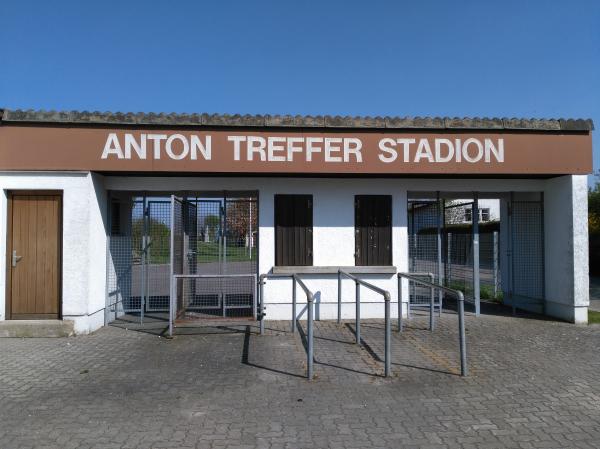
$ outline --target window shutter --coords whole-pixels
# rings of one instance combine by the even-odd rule
[[[275,240],[276,262],[276,266],[309,266],[313,264],[312,249],[312,228],[313,224],[312,201],[312,195],[275,195]]]
[[[391,265],[392,261],[391,222],[391,196],[387,195],[357,195],[355,198],[355,264],[358,266],[380,266]]]

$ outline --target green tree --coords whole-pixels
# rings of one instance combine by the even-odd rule
[[[207,230],[210,241],[215,241],[218,230],[220,226],[220,217],[217,215],[207,215],[204,219],[204,226]]]
[[[600,232],[600,182],[597,182],[594,188],[589,188],[588,199],[588,213],[590,228],[590,232]]]
[[[150,263],[165,263],[168,261],[170,252],[170,230],[168,225],[158,220],[150,218],[147,223],[148,243],[150,246],[149,251],[150,259]],[[137,257],[141,257],[142,241],[142,237],[144,233],[144,221],[141,217],[132,221],[132,238],[135,252]]]

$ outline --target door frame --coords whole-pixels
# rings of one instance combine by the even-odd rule
[[[63,227],[63,190],[7,190],[7,214],[6,221],[7,225],[6,242],[6,270],[5,277],[6,281],[5,292],[5,320],[12,320],[12,294],[11,290],[12,278],[12,230],[13,198],[16,196],[41,195],[54,195],[59,197],[58,230],[59,228],[58,243],[58,268],[57,272],[58,278],[57,282],[58,290],[58,315],[57,319],[62,319],[62,281]],[[42,316],[31,315],[31,319],[37,319]]]

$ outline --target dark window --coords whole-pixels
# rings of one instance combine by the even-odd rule
[[[488,208],[481,208],[480,211],[480,221],[489,221],[490,219],[490,209]]]
[[[388,266],[392,265],[392,241],[391,236],[392,232],[391,221],[392,200],[390,195],[357,195],[355,198],[355,264],[358,266]]]
[[[312,195],[275,195],[275,265],[280,266],[309,266],[313,265],[312,236],[313,217],[312,204]]]
[[[120,223],[121,219],[120,208],[120,203],[116,201],[111,201],[111,209],[110,213],[111,219],[111,235],[115,236],[121,234],[121,228]]]
[[[472,220],[472,209],[470,208],[466,208],[464,211],[464,221],[467,222],[471,222]]]

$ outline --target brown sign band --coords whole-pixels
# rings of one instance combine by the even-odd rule
[[[145,172],[328,174],[589,174],[592,170],[592,154],[591,133],[474,132],[346,132],[304,132],[300,130],[275,131],[237,130],[115,129],[92,127],[0,126],[0,170],[72,170]]]

